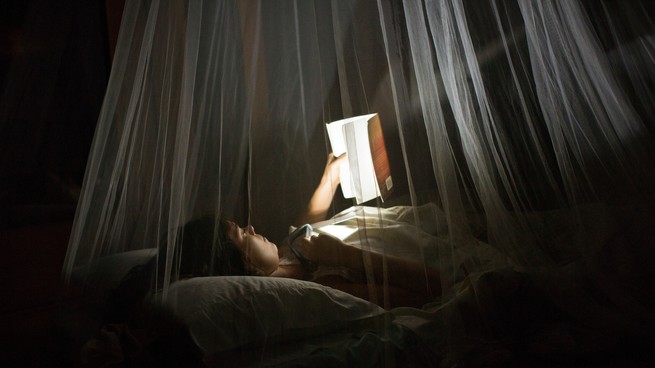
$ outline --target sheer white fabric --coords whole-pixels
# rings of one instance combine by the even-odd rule
[[[440,269],[443,294],[419,312],[395,311],[399,322],[424,338],[444,362],[466,358],[464,345],[492,341],[473,332],[465,303],[471,292],[477,299],[499,286],[479,276],[489,271],[512,270],[531,275],[549,300],[585,324],[607,315],[617,323],[607,331],[639,331],[655,324],[648,299],[653,274],[642,261],[654,251],[644,232],[652,225],[653,175],[652,148],[655,57],[652,5],[647,2],[406,0],[402,1],[198,1],[128,0],[126,4],[109,85],[98,123],[64,269],[67,282],[75,270],[107,255],[147,248],[161,249],[154,287],[165,292],[178,275],[179,227],[208,213],[250,224],[271,240],[282,239],[304,208],[320,178],[329,149],[324,123],[373,111],[380,115],[390,156],[395,189],[389,201],[369,203],[366,218],[355,222],[361,235],[374,222],[378,241],[373,250],[385,254],[385,240],[383,207],[407,205],[404,221],[434,224],[429,252],[419,251],[420,263]],[[593,303],[576,306],[579,280],[590,280],[619,307],[610,312]],[[478,311],[476,328],[487,333],[496,329],[493,312]],[[330,216],[353,205],[337,194]],[[557,269],[582,264],[576,273]],[[639,311],[639,324],[627,317],[631,312]],[[437,211],[418,210],[430,201]],[[581,311],[586,308],[599,312],[588,317]],[[570,281],[569,291],[558,289]]]

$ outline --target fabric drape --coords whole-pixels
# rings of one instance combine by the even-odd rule
[[[324,123],[357,115],[378,113],[382,122],[395,188],[390,199],[370,201],[357,222],[349,222],[365,238],[367,229],[376,234],[375,246],[364,239],[359,246],[386,254],[398,236],[384,226],[387,207],[406,206],[405,220],[421,232],[431,222],[429,245],[417,247],[416,259],[441,271],[443,293],[406,324],[427,341],[444,362],[466,358],[465,344],[485,346],[506,327],[498,302],[504,300],[520,315],[518,293],[531,289],[587,328],[638,336],[655,321],[648,311],[653,276],[646,262],[654,250],[646,232],[653,220],[653,83],[655,76],[653,5],[646,1],[467,1],[463,0],[345,1],[200,1],[130,0],[126,3],[109,84],[97,126],[64,269],[67,282],[75,269],[118,252],[159,248],[154,289],[166,291],[177,278],[183,244],[179,230],[188,221],[210,215],[252,225],[271,240],[282,240],[305,207],[320,177],[330,148]],[[611,308],[589,295],[584,304],[577,299],[591,284],[610,300]],[[334,215],[355,205],[337,193],[329,215]],[[483,277],[490,271],[501,271],[499,278]],[[410,319],[401,309],[395,312],[399,320]],[[420,210],[427,203],[434,204],[436,211]],[[607,318],[615,322],[598,325],[593,321]],[[518,282],[511,272],[522,272]]]

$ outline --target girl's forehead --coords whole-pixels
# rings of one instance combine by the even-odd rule
[[[228,221],[228,228],[226,232],[227,237],[236,245],[238,245],[243,242],[246,241],[246,238],[239,235],[242,233],[243,228],[238,225],[237,223],[230,221]]]
[[[233,230],[231,231],[237,230],[241,227],[236,223],[232,221],[227,221],[228,225],[228,230]]]
[[[229,221],[226,223],[228,224],[226,233],[227,233],[228,236],[232,237],[238,234],[239,227],[236,223]]]

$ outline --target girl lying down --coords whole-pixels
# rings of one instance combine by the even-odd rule
[[[324,234],[308,237],[301,237],[292,245],[304,262],[285,264],[280,262],[281,250],[278,246],[256,232],[252,226],[240,227],[234,222],[227,221],[221,224],[223,236],[222,245],[236,249],[236,263],[233,259],[238,275],[242,269],[247,274],[265,276],[290,278],[313,281],[382,305],[382,301],[372,296],[365,275],[365,259],[369,260],[375,282],[373,295],[382,296],[385,292],[382,281],[386,278],[383,268],[386,261],[386,276],[389,307],[408,306],[421,307],[440,293],[440,281],[438,272],[415,262],[388,255],[384,256],[348,245],[337,238]]]
[[[324,234],[298,238],[289,246],[299,261],[291,261],[285,255],[287,246],[279,246],[257,233],[252,226],[240,227],[235,221],[219,220],[218,240],[214,246],[211,265],[204,263],[200,268],[204,270],[201,275],[251,275],[290,278],[308,280],[340,290],[389,308],[401,306],[421,307],[441,294],[441,286],[439,272],[418,262],[365,250],[346,244],[338,238]],[[306,213],[300,218],[299,223],[312,223],[324,220],[340,180],[339,175],[339,165],[345,160],[344,156],[337,158],[329,155],[323,176],[308,205]],[[368,284],[367,279],[376,280],[374,285]],[[208,220],[213,225],[214,219]],[[185,272],[181,270],[182,278]],[[385,294],[388,299],[384,302]]]

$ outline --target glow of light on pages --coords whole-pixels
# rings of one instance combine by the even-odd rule
[[[333,236],[341,240],[345,239],[357,231],[357,227],[346,225],[325,225],[320,228],[320,232],[328,234]]]

